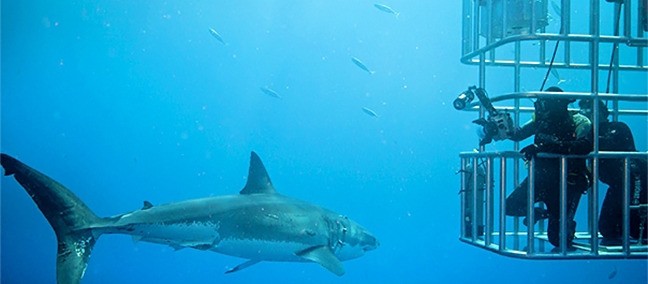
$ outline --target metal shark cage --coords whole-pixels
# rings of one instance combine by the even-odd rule
[[[619,94],[619,79],[632,72],[647,79],[648,68],[646,50],[648,43],[646,36],[646,0],[627,0],[614,3],[598,0],[580,1],[556,0],[463,0],[462,63],[479,66],[479,87],[486,88],[487,71],[498,68],[512,71],[510,77],[497,76],[498,88],[505,82],[512,82],[512,92],[490,97],[491,101],[498,104],[497,109],[509,112],[514,122],[520,124],[520,116],[533,112],[533,108],[525,105],[532,98],[560,96],[564,98],[603,100],[613,103],[610,109],[614,121],[620,116],[647,116],[648,94]],[[480,146],[479,151],[461,152],[461,208],[460,241],[506,256],[533,259],[577,259],[648,258],[648,247],[644,241],[631,239],[629,235],[629,217],[631,210],[646,210],[645,205],[630,205],[628,194],[624,194],[622,245],[603,246],[598,230],[600,183],[594,182],[581,202],[577,219],[578,224],[572,249],[566,246],[566,194],[567,159],[587,158],[594,181],[598,181],[600,160],[614,158],[624,160],[624,193],[629,193],[629,163],[631,159],[648,157],[648,152],[611,152],[599,151],[598,104],[594,103],[593,127],[594,151],[586,156],[572,156],[541,154],[539,156],[559,158],[561,167],[560,198],[561,238],[559,247],[555,248],[548,242],[544,221],[525,227],[520,225],[520,218],[505,216],[505,202],[507,195],[520,181],[520,174],[528,171],[529,187],[527,214],[527,224],[534,224],[533,180],[543,177],[533,175],[533,162],[526,165],[520,162],[519,143],[512,143],[512,151],[486,151],[486,146]],[[521,91],[521,73],[524,69],[545,74],[545,81],[552,69],[582,74],[581,78],[589,81],[589,90],[557,94]],[[601,60],[601,49],[608,50],[606,57],[616,51],[617,56],[621,46],[624,60],[631,56],[631,61],[620,61],[620,56],[613,57],[609,62]],[[473,101],[465,110],[479,112],[479,119],[485,116],[484,107]],[[608,92],[601,92],[600,81],[609,73],[612,89]],[[588,26],[572,26],[574,19],[583,22],[588,19]],[[601,11],[612,11],[602,18]],[[549,56],[559,50],[559,56]],[[610,34],[603,31],[612,28]],[[639,145],[640,150],[646,145]]]

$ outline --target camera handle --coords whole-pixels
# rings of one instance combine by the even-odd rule
[[[468,92],[473,92],[477,97],[482,105],[488,112],[488,119],[482,118],[473,121],[473,123],[477,124],[483,127],[485,136],[480,141],[480,146],[486,145],[494,140],[498,141],[507,139],[513,131],[514,128],[512,120],[509,113],[505,112],[499,112],[493,105],[483,88],[477,88],[475,85],[468,88]]]

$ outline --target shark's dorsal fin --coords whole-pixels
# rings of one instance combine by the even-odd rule
[[[330,271],[339,276],[343,275],[345,272],[343,265],[339,259],[335,255],[328,246],[321,245],[308,248],[295,254],[299,256],[311,261],[315,262],[319,264]]]
[[[153,204],[150,202],[145,200],[144,202],[143,200],[143,205],[142,210],[146,210],[149,209],[153,207]]]
[[[273,186],[269,176],[261,160],[256,153],[252,151],[250,161],[249,172],[246,185],[240,192],[240,194],[275,194],[276,192]]]

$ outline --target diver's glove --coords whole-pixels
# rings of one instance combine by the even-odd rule
[[[496,123],[490,120],[486,120],[485,118],[481,118],[476,120],[472,122],[483,127],[481,129],[478,133],[480,137],[480,141],[479,145],[482,146],[491,143],[493,139],[497,136],[498,132],[498,128]],[[496,139],[494,140],[498,140],[500,139]]]
[[[531,144],[525,147],[520,150],[520,154],[522,154],[525,161],[529,161],[535,157],[540,151],[539,146],[535,144]]]

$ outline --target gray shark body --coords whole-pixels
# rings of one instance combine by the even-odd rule
[[[234,272],[263,261],[316,262],[337,275],[342,275],[344,271],[341,261],[359,257],[378,246],[376,238],[360,225],[341,215],[318,206],[281,195],[276,192],[260,159],[252,152],[247,183],[238,195],[218,196],[155,206],[147,201],[142,209],[112,217],[100,218],[93,214],[88,207],[63,185],[9,156],[2,153],[0,160],[6,175],[13,175],[26,190],[53,227],[58,239],[57,270],[57,283],[79,283],[83,275],[94,243],[102,234],[128,234],[137,240],[168,245],[176,249],[189,248],[215,252],[247,259],[247,261],[226,272]]]
[[[360,238],[347,238],[347,235],[357,234],[359,227],[346,217],[314,205],[277,194],[249,194],[212,197],[156,206],[115,217],[105,225],[98,225],[92,229],[104,234],[109,233],[130,234],[137,240],[169,245],[175,249],[190,248],[213,251],[254,261],[309,261],[302,253],[319,246],[329,248],[336,258],[342,261],[361,256],[365,250],[373,249],[372,238],[369,234]],[[333,268],[334,273],[341,274],[340,268]],[[370,241],[366,244],[361,244],[365,239]]]

